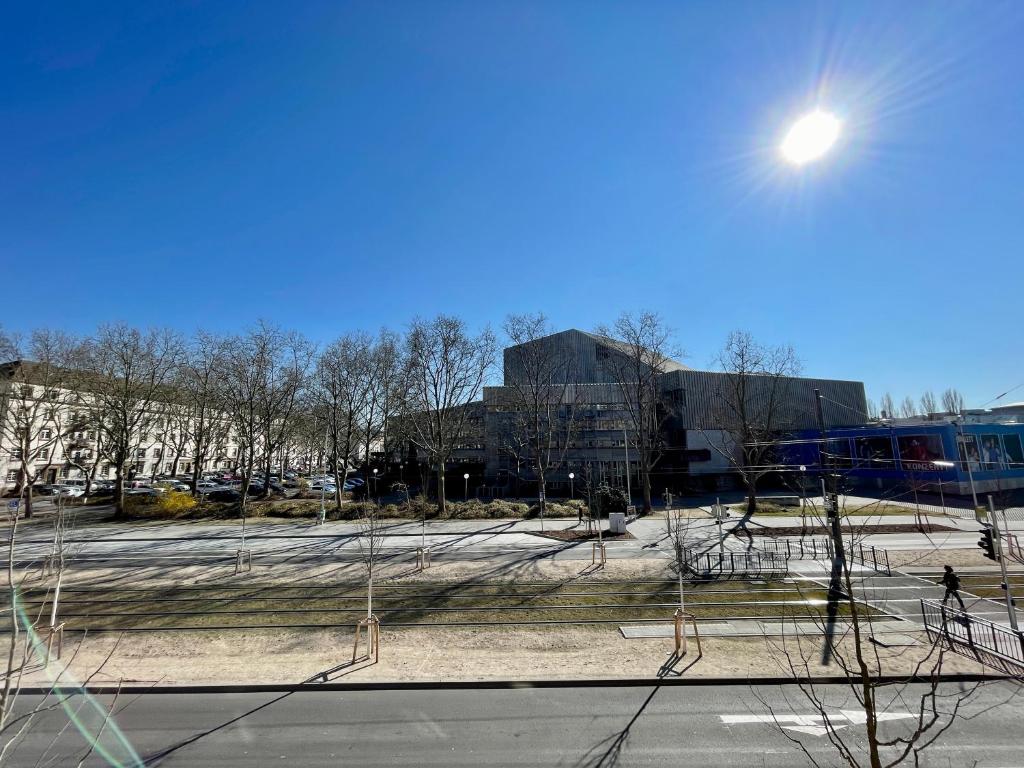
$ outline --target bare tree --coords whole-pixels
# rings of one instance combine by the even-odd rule
[[[896,407],[890,392],[885,392],[880,402],[881,414],[882,418],[887,419],[893,419],[896,415]]]
[[[373,589],[375,572],[383,548],[385,537],[385,527],[376,504],[365,504],[359,520],[359,533],[358,542],[360,558],[366,571],[367,581],[367,607],[366,618],[370,619],[373,615]]]
[[[635,315],[627,312],[620,315],[612,327],[599,326],[596,332],[607,340],[611,352],[600,362],[613,377],[619,386],[631,429],[627,434],[627,439],[634,449],[638,465],[643,498],[643,512],[651,511],[651,473],[661,457],[664,445],[662,427],[672,412],[672,405],[661,388],[661,377],[678,353],[673,344],[671,331],[657,313],[645,312]]]
[[[851,574],[850,559],[842,559],[842,590],[838,595],[846,618],[837,630],[834,612],[826,617],[820,608],[810,612],[812,622],[821,633],[808,634],[799,630],[796,618],[792,619],[793,631],[779,639],[765,637],[781,670],[797,682],[802,702],[810,705],[826,737],[843,764],[855,768],[888,768],[907,763],[919,766],[923,753],[964,714],[962,708],[980,688],[981,683],[961,684],[954,689],[939,690],[947,651],[939,637],[930,645],[888,649],[873,640],[872,612],[865,602],[869,597],[877,600],[877,595],[864,594],[869,588]],[[847,681],[840,697],[830,695],[816,666],[819,658],[838,667],[838,677]],[[807,749],[800,738],[781,728],[781,732],[816,766],[833,764]],[[848,552],[871,531],[865,526],[844,526]],[[881,725],[895,706],[907,707],[899,728],[888,731]],[[785,715],[760,696],[776,724],[784,724]],[[802,604],[799,621],[807,625],[806,610]],[[846,497],[841,498],[839,514],[845,514]]]
[[[760,344],[748,332],[734,331],[729,336],[725,345],[718,355],[718,363],[725,375],[717,392],[717,416],[726,437],[717,445],[709,440],[713,447],[735,467],[747,490],[747,514],[756,511],[758,482],[775,467],[775,443],[781,431],[788,427],[791,415],[786,410],[792,378],[800,374],[801,365],[792,347],[788,346],[771,347]]]
[[[264,471],[264,493],[270,493],[269,481],[275,454],[286,442],[293,426],[292,421],[301,397],[312,358],[312,349],[307,341],[297,334],[261,323],[242,336],[229,338],[222,345],[223,370],[219,378],[221,399],[239,444],[238,468],[242,478],[240,509],[244,529],[247,499],[254,472],[262,467]]]
[[[578,425],[578,389],[575,385],[574,357],[561,354],[559,349],[545,340],[554,332],[543,313],[508,315],[505,324],[505,331],[515,348],[517,374],[502,391],[511,416],[509,451],[515,450],[515,459],[528,461],[536,476],[541,524],[546,510],[546,484],[548,476],[564,464],[567,451],[576,434]]]
[[[391,434],[390,427],[395,421],[395,417],[405,400],[408,381],[404,374],[407,369],[400,335],[383,328],[379,333],[374,347],[373,366],[375,384],[371,397],[372,412],[368,415],[366,431],[367,461],[371,444],[378,447],[387,456],[395,444],[395,435]]]
[[[903,400],[900,406],[900,415],[904,418],[910,418],[917,415],[917,409],[916,405],[911,397],[906,396]]]
[[[102,434],[102,451],[115,470],[115,516],[121,518],[124,514],[124,481],[128,465],[143,438],[158,403],[166,401],[183,348],[179,335],[167,330],[140,331],[122,324],[101,326],[96,334],[81,344],[76,352],[73,389],[77,398],[77,405],[96,418],[94,424]]]
[[[943,392],[942,399],[942,406],[945,412],[951,415],[958,415],[962,413],[965,408],[965,400],[963,395],[955,388],[948,388]]]
[[[406,433],[413,444],[425,452],[437,475],[437,498],[439,514],[445,514],[445,469],[459,438],[464,432],[470,416],[468,405],[479,397],[495,355],[495,338],[489,328],[474,336],[469,333],[463,321],[457,317],[439,315],[431,321],[415,319],[406,338],[405,396],[402,421]]]
[[[294,427],[293,419],[308,384],[308,375],[314,359],[314,351],[312,345],[298,333],[277,329],[261,323],[256,332],[256,347],[262,350],[262,385],[259,389],[263,447],[264,451],[264,496],[269,497],[271,490],[270,480],[275,459],[280,460],[280,451],[288,441]]]
[[[198,495],[198,484],[205,466],[213,456],[215,446],[227,429],[223,408],[222,389],[220,382],[223,363],[223,347],[217,338],[205,332],[199,332],[192,338],[176,372],[174,382],[184,413],[180,426],[180,434],[183,439],[182,450],[187,447],[193,460],[191,475],[194,495]]]
[[[364,333],[350,333],[331,343],[318,358],[313,379],[312,397],[326,438],[329,465],[336,479],[335,506],[341,509],[341,496],[343,484],[352,460],[358,453],[360,429],[359,420],[370,397],[372,362],[372,339]]]
[[[877,420],[879,416],[878,406],[874,400],[868,397],[866,404],[867,410],[867,417],[871,420]]]
[[[13,337],[9,334],[0,325],[0,363],[9,362],[14,360],[18,357],[17,348]]]
[[[13,455],[19,459],[18,476],[18,497],[24,499],[26,518],[33,514],[33,488],[42,469],[48,467],[63,436],[68,415],[67,406],[69,401],[67,365],[72,344],[69,338],[59,333],[37,329],[24,344],[18,338],[6,339],[7,351],[18,359],[0,366],[0,442],[14,446]]]
[[[392,332],[382,329],[371,347],[369,356],[367,400],[358,422],[361,430],[364,464],[368,472],[371,459],[371,452],[376,447],[383,449],[386,443],[388,423],[395,411],[398,403],[404,398],[404,387],[407,382],[403,375],[404,363],[402,359],[398,337]]]
[[[921,410],[924,415],[929,415],[938,412],[938,405],[934,393],[928,389],[920,398],[920,404]]]

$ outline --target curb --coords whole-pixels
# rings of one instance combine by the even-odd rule
[[[623,678],[564,680],[514,680],[390,682],[312,683],[286,684],[136,685],[96,685],[59,687],[21,686],[20,694],[43,695],[59,690],[69,693],[86,692],[93,694],[215,694],[353,692],[364,691],[468,690],[565,689],[575,688],[672,687],[783,685],[824,685],[857,683],[855,678],[837,676],[740,678],[736,677],[678,678],[667,679],[649,678]],[[961,674],[938,675],[939,683],[1019,681],[1017,676],[990,674]],[[928,676],[899,676],[887,675],[873,678],[876,683],[887,684],[930,683],[935,679]]]

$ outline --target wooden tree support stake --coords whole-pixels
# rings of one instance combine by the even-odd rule
[[[60,659],[62,654],[63,640],[63,633],[65,624],[62,622],[55,626],[35,627],[36,632],[41,634],[45,633],[46,651],[45,663],[49,663],[52,658]],[[53,657],[53,647],[55,641],[58,649],[55,657]]]
[[[606,565],[607,558],[606,549],[606,544],[594,542],[592,546],[592,564],[599,564],[602,566]]]
[[[251,550],[247,549],[239,549],[236,553],[236,561],[235,574],[241,573],[242,571],[251,572],[252,568],[251,557]]]
[[[417,563],[420,570],[424,570],[430,568],[431,564],[431,557],[430,548],[417,548]]]
[[[686,629],[685,624],[688,619],[691,623],[695,639],[697,643],[698,651],[698,655],[702,655],[702,650],[696,618],[693,614],[686,612],[681,609],[676,609],[674,616],[674,630],[675,648],[676,654],[681,655],[687,653],[687,642]]]
[[[361,619],[356,626],[354,646],[352,659],[353,663],[357,660],[359,643],[363,628],[366,628],[368,648],[365,658],[369,658],[370,654],[373,653],[373,663],[379,662],[379,635],[380,619],[374,615],[372,615],[368,618]]]

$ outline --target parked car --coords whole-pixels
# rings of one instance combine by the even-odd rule
[[[202,480],[197,485],[197,489],[200,494],[207,494],[211,492],[225,489],[225,487],[219,483],[207,480]]]
[[[157,488],[163,488],[181,492],[187,492],[191,490],[191,486],[178,480],[158,480],[153,486]]]
[[[241,495],[238,491],[228,488],[222,488],[209,492],[205,497],[207,500],[215,502],[236,502],[241,499]]]
[[[161,493],[161,491],[155,488],[141,486],[125,489],[125,496],[148,497],[158,497]]]

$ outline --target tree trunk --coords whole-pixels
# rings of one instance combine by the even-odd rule
[[[125,513],[124,500],[125,502],[124,485],[124,479],[123,462],[119,461],[115,468],[115,489],[114,493],[115,513],[115,519],[120,520],[124,519]]]
[[[241,472],[242,478],[240,508],[240,513],[243,519],[245,515],[251,471],[251,466],[253,463],[253,457],[250,453],[246,471]],[[239,450],[240,459],[244,460],[245,456],[242,450]],[[238,464],[235,471],[237,472],[241,465]]]
[[[749,516],[756,512],[757,503],[756,480],[750,479],[747,483],[747,498],[746,511]]]
[[[0,698],[0,727],[5,726],[12,707],[12,693],[16,695],[16,691],[12,692],[12,683],[15,677],[15,655],[19,638],[19,629],[17,607],[17,587],[14,574],[14,564],[15,544],[17,529],[17,517],[14,516],[9,535],[7,579],[7,589],[9,602],[10,622],[10,634],[7,664],[7,669]]]
[[[32,483],[28,474],[23,465],[19,470],[19,486],[17,490],[18,497],[25,497],[25,510],[24,517],[27,519],[32,517]],[[22,455],[25,456],[24,452]]]
[[[652,511],[651,490],[650,475],[648,471],[644,471],[642,479],[643,503],[642,511],[645,515]]]
[[[272,455],[268,449],[265,466],[264,481],[264,489],[262,495],[263,499],[269,499],[271,494],[271,477]]]
[[[440,461],[437,473],[437,505],[439,517],[443,518],[446,511],[445,486],[445,470],[444,463]]]
[[[343,478],[341,475],[340,462],[335,450],[333,459],[335,482],[336,489],[334,494],[335,508],[340,512],[342,506],[341,502],[342,500]],[[345,471],[345,478],[347,478],[347,465]]]

